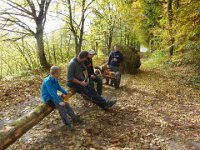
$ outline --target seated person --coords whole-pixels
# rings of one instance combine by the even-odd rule
[[[71,124],[67,115],[69,115],[72,119],[72,120],[76,122],[81,123],[82,121],[74,112],[72,108],[71,108],[69,104],[64,102],[62,97],[65,96],[68,92],[63,89],[59,84],[58,78],[60,75],[61,71],[59,67],[57,66],[52,66],[50,70],[50,75],[44,79],[42,84],[41,91],[41,95],[43,102],[49,105],[50,107],[57,108],[59,112],[61,118],[63,122],[67,127],[70,131],[74,131],[74,129]],[[59,91],[64,94],[62,95],[64,96],[59,96],[57,95],[57,91]]]
[[[89,53],[88,57],[86,61],[84,63],[87,69],[89,80],[89,84],[93,89],[94,87],[94,82],[98,83],[97,84],[97,88],[95,89],[97,89],[97,93],[100,95],[102,95],[102,79],[99,77],[95,75],[94,71],[92,58],[93,58],[95,54],[96,56],[96,52],[93,50],[91,50],[87,53]]]
[[[119,71],[119,67],[120,65],[124,60],[123,54],[120,52],[120,47],[119,45],[115,45],[114,48],[109,57],[108,65],[107,66],[110,70],[115,72]]]
[[[67,85],[71,88],[75,89],[76,91],[84,96],[89,100],[97,105],[101,108],[106,110],[107,109],[113,106],[116,102],[117,101],[109,101],[100,96],[94,89],[89,86],[89,82],[88,73],[86,68],[84,64],[84,60],[85,62],[88,58],[88,52],[86,51],[81,51],[77,57],[72,59],[69,63],[68,65],[67,78]]]

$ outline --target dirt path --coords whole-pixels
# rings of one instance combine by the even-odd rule
[[[85,101],[78,96],[74,97],[70,102],[74,108],[81,116],[84,120],[84,125],[75,125],[76,129],[75,133],[71,133],[65,129],[56,111],[47,117],[22,137],[14,144],[9,147],[9,150],[18,149],[22,150],[33,149],[46,149],[50,150],[55,149],[61,150],[70,149],[76,150],[88,149],[92,150],[97,149],[123,149],[144,150],[148,149],[155,150],[165,149],[170,150],[200,150],[200,130],[199,126],[200,122],[200,94],[199,89],[178,83],[176,80],[169,79],[163,76],[158,72],[144,70],[136,75],[124,75],[123,78],[121,88],[117,90],[105,85],[103,95],[110,99],[115,99],[118,101],[115,107],[108,111],[102,111],[97,107]]]

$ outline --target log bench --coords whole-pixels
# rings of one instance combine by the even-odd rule
[[[13,143],[24,134],[33,127],[37,124],[44,118],[51,113],[54,109],[48,106],[47,104],[41,103],[35,109],[29,113],[19,118],[13,122],[5,126],[1,129],[0,130],[0,150],[6,149],[7,147]],[[66,100],[73,96],[76,92],[72,89],[70,89],[71,93],[67,95],[67,99]]]
[[[0,150],[6,149],[7,147],[13,143],[19,138],[33,127],[38,124],[41,120],[50,114],[54,109],[43,103],[40,103],[35,109],[29,113],[19,118],[13,122],[7,125],[0,129]],[[69,89],[70,92],[71,90],[71,94],[68,95],[67,98],[68,99],[74,95],[75,95],[76,91],[73,89]],[[102,70],[106,68],[107,64],[104,64],[98,67]]]

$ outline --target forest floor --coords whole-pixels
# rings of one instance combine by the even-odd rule
[[[53,112],[8,148],[8,150],[19,150],[36,149],[53,150],[51,149],[64,150],[68,149],[77,150],[82,150],[86,149],[93,150],[101,150],[108,149],[112,150],[119,149],[146,150],[200,150],[200,92],[199,88],[169,77],[163,75],[162,70],[154,70],[146,69],[142,67],[140,73],[133,75],[123,75],[122,80],[121,87],[116,90],[112,87],[104,85],[104,90],[103,95],[109,99],[117,100],[117,104],[108,111],[103,111],[96,106],[84,100],[78,95],[71,98],[70,103],[74,109],[81,117],[84,121],[83,125],[74,124],[76,131],[73,133],[69,132],[63,125],[57,111]],[[39,96],[39,92],[42,80],[46,73],[36,72],[28,77],[20,77],[8,80],[1,81],[0,88],[0,105],[1,109],[0,118],[0,127],[12,121],[33,109],[40,101]],[[63,71],[60,84],[65,85],[65,71]]]

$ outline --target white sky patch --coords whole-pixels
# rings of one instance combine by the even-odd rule
[[[146,47],[142,46],[140,48],[141,53],[142,52],[146,52],[148,49]]]
[[[62,5],[61,3],[57,3],[56,0],[50,4],[50,5],[49,9],[47,13],[46,22],[44,28],[45,33],[50,33],[54,31],[58,30],[66,24],[66,23],[64,20],[64,15],[59,15],[59,13],[62,13],[66,15],[68,14],[68,9],[67,11],[66,6]],[[18,17],[19,19],[26,24],[27,24],[35,33],[36,29],[35,21],[30,19],[19,16]],[[85,22],[84,31],[87,32],[90,30],[91,19],[92,13],[90,13],[86,19]],[[74,16],[78,22],[77,21],[78,25],[81,17],[81,13],[76,10],[75,16]],[[4,2],[0,0],[0,6],[2,6],[3,10],[8,7],[9,7],[6,3],[6,1],[4,1]],[[22,29],[18,26],[16,25],[13,27],[15,27],[20,30]],[[36,6],[36,11],[38,8],[37,3],[34,2],[34,3]],[[58,10],[56,4],[56,2],[59,6]],[[15,10],[11,10],[11,12],[15,12]],[[88,12],[89,11],[86,11],[86,15]],[[27,9],[29,9],[28,6]],[[58,13],[56,12],[57,10],[58,12]],[[11,32],[10,34],[12,34]]]

